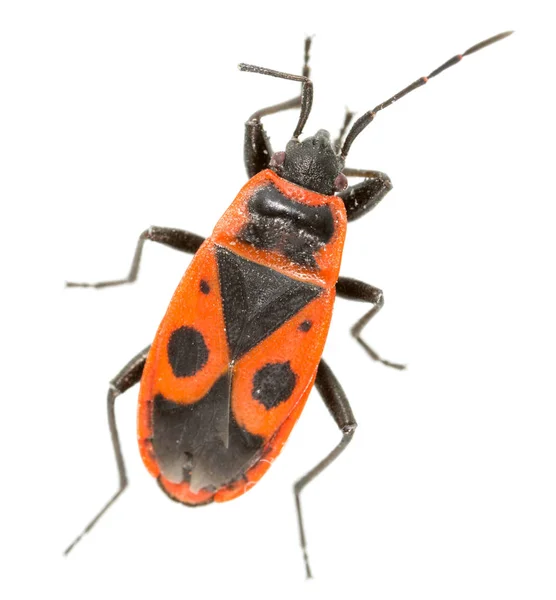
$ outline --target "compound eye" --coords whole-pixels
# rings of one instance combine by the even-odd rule
[[[348,185],[348,181],[346,176],[342,173],[339,173],[337,177],[335,178],[334,183],[334,189],[338,192],[342,191],[346,189]]]
[[[277,168],[282,167],[285,161],[286,154],[283,150],[278,152],[274,153],[271,158],[269,165],[272,168]]]

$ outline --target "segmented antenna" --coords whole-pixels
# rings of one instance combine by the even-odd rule
[[[347,136],[341,151],[341,156],[345,159],[355,138],[372,122],[378,112],[389,106],[411,92],[427,83],[427,81],[460,62],[462,58],[480,50],[511,35],[514,31],[507,31],[494,36],[483,41],[471,47],[464,52],[453,57],[431,72],[428,76],[420,78],[387,100],[361,116],[353,125]]]

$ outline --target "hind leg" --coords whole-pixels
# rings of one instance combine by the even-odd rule
[[[308,558],[306,538],[302,514],[300,497],[301,491],[331,464],[345,449],[353,437],[357,424],[345,393],[329,366],[321,359],[319,365],[315,382],[316,387],[342,434],[342,439],[330,453],[310,471],[295,483],[294,490],[300,539],[305,565],[307,579],[312,577]]]
[[[64,555],[68,555],[78,542],[82,539],[85,534],[89,532],[123,492],[126,488],[128,483],[124,460],[121,449],[115,418],[115,401],[118,396],[140,381],[143,371],[150,346],[142,351],[131,360],[110,383],[107,399],[108,421],[119,478],[119,484],[118,489],[96,516],[91,520],[82,532],[67,548],[64,552]]]

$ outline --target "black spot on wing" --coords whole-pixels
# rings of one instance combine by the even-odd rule
[[[165,478],[175,483],[188,482],[193,490],[208,489],[213,491],[241,478],[251,465],[260,457],[264,440],[240,427],[229,412],[229,375],[223,375],[213,386],[206,396],[194,404],[183,405],[166,399],[161,395],[155,396],[153,410],[153,449],[162,473]],[[230,428],[227,448],[222,439],[222,427]]]
[[[298,329],[304,332],[308,332],[311,329],[312,325],[312,321],[310,320],[305,320],[299,325]]]
[[[283,363],[269,363],[256,372],[253,379],[253,383],[252,396],[268,409],[275,407],[289,398],[294,390],[297,378],[288,361]]]
[[[176,377],[187,377],[193,375],[205,366],[208,360],[209,352],[203,337],[199,331],[191,327],[183,326],[172,332],[167,346],[168,358],[173,372]]]
[[[209,294],[210,290],[210,286],[206,280],[201,280],[200,283],[200,291],[204,294],[206,295]]]
[[[224,248],[217,246],[216,250],[227,338],[232,359],[237,359],[243,355],[275,331],[311,301],[322,293],[323,288],[293,279],[274,270],[245,259]]]

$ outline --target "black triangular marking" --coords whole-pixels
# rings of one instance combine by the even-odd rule
[[[266,338],[310,302],[322,293],[323,288],[293,279],[274,270],[245,259],[218,245],[216,251],[227,338],[232,360],[236,360]]]

